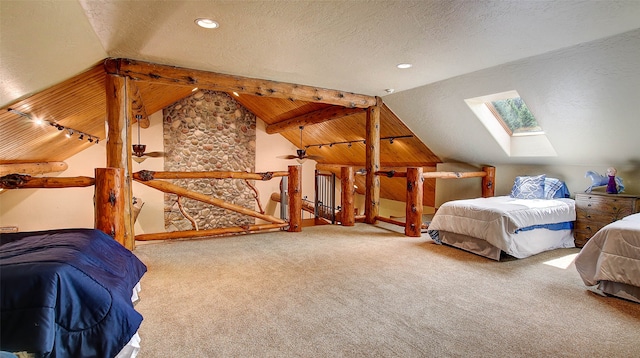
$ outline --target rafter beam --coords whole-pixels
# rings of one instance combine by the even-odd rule
[[[334,106],[325,108],[277,123],[266,126],[266,134],[274,134],[293,129],[297,129],[301,126],[305,126],[324,122],[348,116],[353,114],[365,112],[365,109],[357,108],[349,108]]]
[[[309,86],[244,77],[150,63],[128,59],[106,59],[104,65],[107,73],[113,75],[126,76],[136,81],[145,81],[173,85],[187,86],[231,93],[249,94],[258,96],[288,99],[292,101],[298,100],[303,101],[324,103],[352,108],[367,108],[376,104],[376,97],[335,90],[326,89]]]

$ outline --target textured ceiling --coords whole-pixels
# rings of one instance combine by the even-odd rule
[[[379,96],[421,140],[441,158],[476,163],[579,164],[583,165],[637,162],[639,158],[637,107],[640,91],[639,34],[640,22],[640,0],[579,1],[575,0],[467,1],[154,1],[51,0],[17,1],[1,0],[0,5],[0,107],[78,75],[108,57],[120,57],[248,77],[294,83]],[[512,158],[501,151],[464,104],[463,99],[514,89],[524,96],[558,152],[558,158]],[[212,17],[222,25],[218,30],[204,30],[193,23],[196,17]],[[394,66],[402,62],[412,62],[413,68],[401,71]],[[392,87],[396,92],[389,96],[384,90]]]
[[[385,95],[384,89],[405,90],[504,63],[624,32],[640,26],[640,2],[636,1],[353,1],[163,1],[82,0],[77,1],[2,1],[1,45],[3,86],[0,103],[5,104],[17,98],[52,85],[83,71],[105,57],[121,57],[237,75],[324,87],[371,95]],[[212,17],[221,24],[217,30],[202,29],[193,24],[196,17]],[[408,70],[399,70],[394,65],[408,61],[415,66]]]

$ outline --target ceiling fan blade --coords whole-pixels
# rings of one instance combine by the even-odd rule
[[[314,155],[308,155],[304,156],[304,158],[314,160],[319,160],[323,159],[323,157]]]
[[[299,157],[295,155],[282,155],[284,156],[279,156],[276,158],[285,159],[298,159]]]
[[[144,153],[145,156],[152,157],[164,157],[165,155],[165,153],[163,152],[147,152],[149,153]]]

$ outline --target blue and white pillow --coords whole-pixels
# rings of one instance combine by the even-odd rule
[[[540,174],[542,175],[530,176],[519,176],[515,179],[510,196],[514,198],[523,199],[541,199],[545,198],[545,182],[546,174]]]
[[[544,198],[547,199],[562,198],[566,198],[570,197],[570,193],[565,183],[556,178],[552,178],[546,177],[544,184]]]

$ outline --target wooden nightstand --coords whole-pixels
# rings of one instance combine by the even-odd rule
[[[640,196],[637,195],[594,193],[575,193],[575,199],[577,219],[575,223],[574,232],[575,243],[577,247],[583,247],[586,243],[599,229],[608,224],[631,214],[640,212]]]

